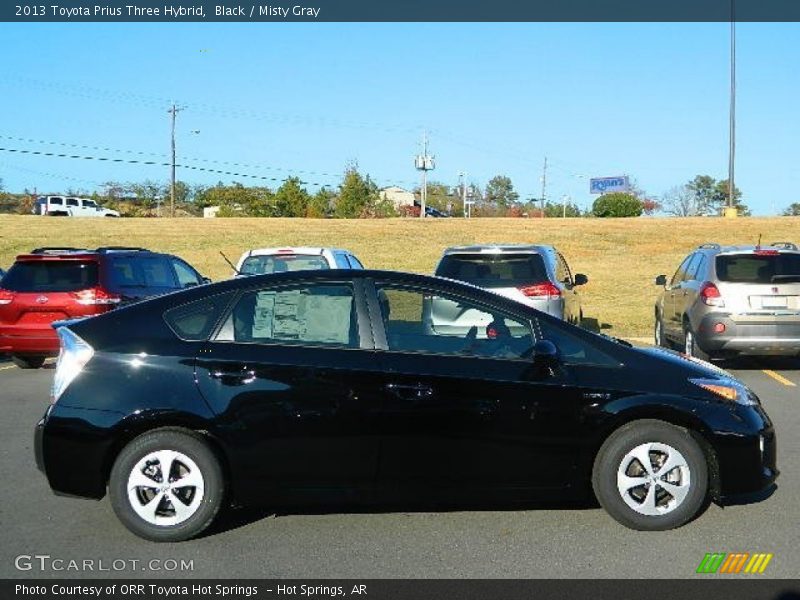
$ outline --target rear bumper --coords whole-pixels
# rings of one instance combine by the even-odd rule
[[[758,355],[800,355],[800,323],[794,318],[787,320],[771,318],[763,318],[748,320],[737,319],[727,314],[710,314],[704,316],[696,332],[696,340],[701,349],[708,353],[722,353],[727,352]],[[724,325],[724,331],[718,333],[714,329]]]
[[[57,356],[60,347],[57,333],[51,326],[32,328],[9,327],[0,327],[0,353],[45,355],[50,356]]]

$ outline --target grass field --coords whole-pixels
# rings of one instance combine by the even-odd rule
[[[234,262],[244,250],[253,247],[299,245],[335,246],[351,249],[369,267],[431,273],[444,247],[460,244],[498,242],[525,243],[551,243],[560,248],[574,272],[586,273],[590,281],[582,290],[585,316],[601,325],[607,334],[623,336],[650,336],[653,323],[653,302],[659,290],[652,281],[660,273],[671,275],[687,252],[702,242],[715,241],[722,243],[755,243],[761,233],[765,244],[772,241],[800,241],[800,217],[728,219],[710,218],[673,219],[661,218],[612,219],[431,219],[423,221],[411,219],[364,220],[252,219],[82,219],[0,215],[0,266],[8,269],[15,255],[39,246],[68,246],[133,245],[178,254],[214,280],[229,277],[230,270],[218,253],[221,249]]]

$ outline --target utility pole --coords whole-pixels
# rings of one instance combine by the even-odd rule
[[[460,188],[462,203],[462,208],[463,216],[467,219],[467,197],[466,176],[466,172],[461,171],[463,172],[459,172]]]
[[[171,116],[171,174],[170,197],[170,216],[175,217],[175,197],[176,175],[176,144],[175,139],[176,119],[177,113],[184,109],[183,107],[179,107],[173,102],[170,109],[167,111]]]
[[[425,218],[426,214],[427,184],[427,171],[435,169],[435,164],[434,157],[428,154],[428,143],[427,132],[423,132],[423,153],[417,156],[415,160],[415,165],[416,169],[422,172],[421,201],[421,205],[420,218]]]
[[[547,166],[547,156],[544,157],[543,171],[541,179],[542,184],[541,205],[541,215],[543,219],[545,215],[546,186]]]
[[[567,204],[570,199],[569,195],[565,194],[562,198],[562,218],[566,218],[566,212]]]
[[[730,102],[729,125],[729,147],[728,208],[734,207],[734,196],[735,186],[734,181],[735,159],[735,119],[736,97],[736,63],[735,22],[735,0],[731,0],[730,52]]]

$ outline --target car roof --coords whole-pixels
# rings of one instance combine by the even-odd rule
[[[718,254],[733,253],[753,253],[757,251],[776,251],[781,253],[785,252],[790,253],[798,253],[800,250],[793,242],[773,242],[766,245],[722,245],[715,243],[706,243],[699,246],[696,250],[703,250]]]
[[[155,255],[165,255],[162,253],[154,252],[144,248],[115,246],[106,246],[93,249],[66,247],[44,247],[36,248],[28,253],[18,255],[15,260],[20,261],[55,260],[85,260],[96,259],[102,256],[113,254],[116,255],[133,255],[144,254],[152,256]]]
[[[280,247],[256,248],[245,251],[242,255],[253,256],[270,255],[286,253],[320,255],[325,251],[336,252],[352,253],[348,250],[329,247],[300,247],[282,246]]]
[[[554,247],[547,245],[519,244],[503,244],[494,244],[470,245],[450,247],[444,250],[444,255],[461,254],[482,254],[525,253],[550,253],[554,252]]]

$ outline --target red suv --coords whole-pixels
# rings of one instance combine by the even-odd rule
[[[70,248],[37,248],[30,253],[18,256],[14,264],[0,281],[0,354],[10,354],[14,363],[21,368],[40,368],[47,357],[57,355],[59,350],[58,338],[51,324],[55,321],[89,316],[105,312],[121,305],[209,282],[190,265],[178,257],[137,248],[105,247],[94,250]]]

